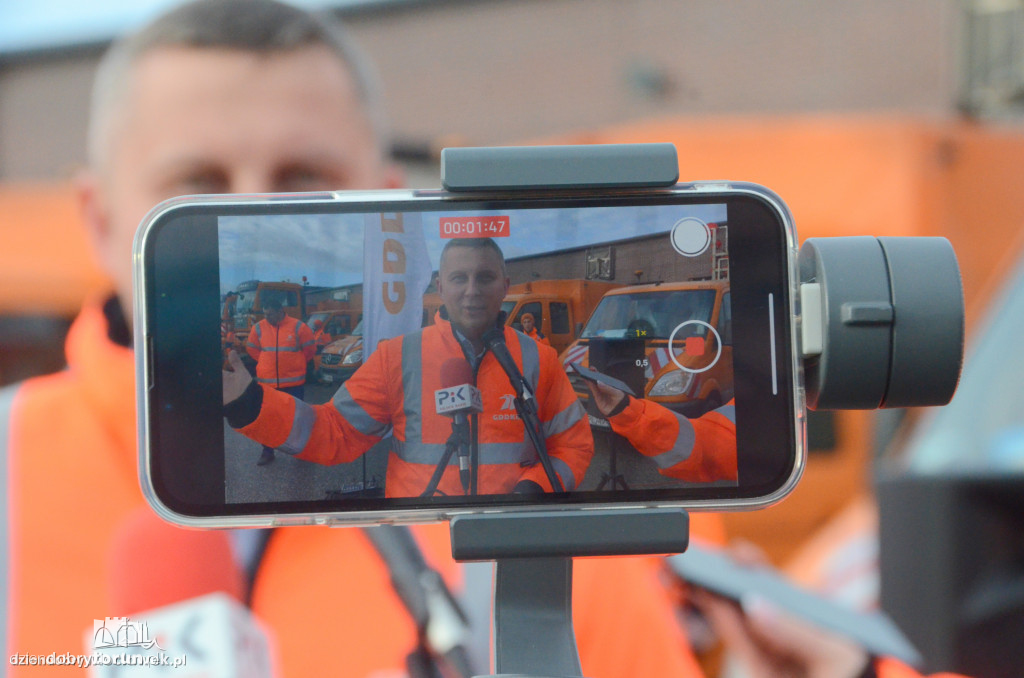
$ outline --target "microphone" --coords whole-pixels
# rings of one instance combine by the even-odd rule
[[[533,404],[533,395],[508,349],[504,335],[504,326],[490,328],[482,335],[482,341],[495,357],[508,377],[518,396],[535,411]]]
[[[468,414],[483,412],[481,392],[474,386],[473,371],[466,358],[452,357],[442,363],[440,371],[440,382],[443,387],[435,392],[435,407],[437,414],[452,418],[452,437],[455,442],[458,458],[459,473],[464,492],[468,493],[470,485],[470,460],[468,426]]]
[[[240,677],[269,678],[273,675],[270,646],[266,631],[242,603],[246,586],[244,576],[235,561],[227,532],[187,530],[165,523],[146,506],[130,515],[116,530],[111,543],[109,591],[111,616],[94,620],[93,627],[84,631],[86,652],[92,655],[93,675],[107,676],[131,665],[132,676],[166,676],[170,667],[177,678],[236,678]]]

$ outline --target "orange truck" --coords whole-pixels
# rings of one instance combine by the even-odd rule
[[[576,280],[539,280],[511,285],[501,308],[507,315],[506,324],[522,330],[521,318],[524,313],[532,313],[540,331],[547,337],[553,348],[560,353],[576,339],[589,316],[607,292],[621,286],[615,283],[600,281]]]
[[[758,182],[777,192],[792,210],[799,238],[864,235],[887,236],[943,236],[952,241],[963,277],[969,331],[1015,254],[1011,247],[1024,223],[1024,198],[1020,169],[1024,164],[1024,128],[1016,124],[987,124],[960,118],[929,118],[907,115],[809,115],[700,117],[661,118],[590,130],[543,140],[550,144],[671,142],[679,151],[681,181],[727,179]],[[729,536],[746,539],[760,545],[775,564],[790,563],[802,546],[869,491],[874,460],[904,421],[916,419],[917,412],[837,411],[808,413],[808,464],[799,485],[783,502],[762,511],[723,514]]]
[[[727,403],[734,395],[732,372],[732,328],[729,299],[730,291],[727,279],[634,285],[617,288],[608,292],[597,306],[580,335],[560,356],[564,364],[577,363],[590,366],[590,344],[597,339],[635,339],[644,341],[644,356],[637,358],[636,368],[643,370],[643,397],[659,403],[686,416],[694,417]],[[580,399],[589,400],[590,392],[583,379],[570,371],[570,379]]]

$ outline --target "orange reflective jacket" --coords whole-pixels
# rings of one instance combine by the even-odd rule
[[[273,388],[280,388],[304,385],[308,361],[314,359],[316,346],[312,332],[306,324],[289,316],[285,316],[277,327],[265,319],[261,320],[248,335],[247,349],[251,357],[257,361],[256,375],[259,382]]]
[[[23,383],[15,393],[6,436],[0,436],[0,454],[9,458],[9,516],[7,614],[9,654],[87,653],[84,636],[96,620],[111,615],[111,539],[129,516],[143,504],[137,477],[133,354],[107,340],[107,325],[99,307],[89,307],[76,321],[68,338],[68,371]],[[416,644],[415,627],[394,591],[387,569],[360,529],[304,527],[278,529],[272,535],[255,580],[251,603],[255,616],[266,624],[279,660],[274,675],[284,678],[334,674],[360,678],[404,675],[404,660]],[[649,559],[610,558],[578,560],[573,579],[575,629],[585,675],[595,678],[625,678],[640,675],[701,677]],[[463,569],[451,560],[447,525],[414,527],[427,559],[447,578],[457,595],[462,595]],[[82,670],[69,666],[8,666],[9,676],[82,676]]]
[[[626,438],[639,452],[655,461],[661,474],[689,482],[734,481],[738,480],[734,399],[724,406],[691,420],[649,400],[632,398],[623,411],[608,419],[613,431]]]
[[[879,658],[875,660],[874,670],[878,678],[922,678],[922,675],[915,670],[899,661],[891,658]],[[936,674],[929,674],[929,678],[966,678],[958,674],[946,673],[940,673]]]
[[[535,326],[531,331],[525,334],[536,341],[536,342],[550,346],[550,342]]]
[[[265,388],[259,418],[238,430],[261,443],[324,465],[353,461],[392,431],[393,441],[388,462],[385,490],[389,497],[418,496],[423,492],[445,452],[445,444],[452,432],[452,419],[435,413],[434,392],[442,388],[440,367],[447,358],[464,356],[450,323],[437,316],[435,325],[381,343],[376,351],[337,392],[331,403],[315,406]],[[509,351],[534,390],[548,454],[565,490],[572,490],[581,481],[593,455],[593,440],[588,420],[552,348],[540,345],[507,326],[504,331]],[[552,487],[513,405],[514,387],[491,352],[486,353],[477,371],[475,384],[482,394],[483,412],[477,415],[480,465],[478,489],[481,494],[509,493],[520,480],[531,480],[550,492]],[[437,490],[448,495],[463,494],[456,460],[451,457]]]

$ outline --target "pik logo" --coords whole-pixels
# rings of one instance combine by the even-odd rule
[[[147,650],[155,648],[162,650],[155,638],[151,638],[147,623],[143,622],[133,622],[127,617],[108,617],[103,620],[94,619],[93,645],[95,649],[117,648],[140,647]]]
[[[515,406],[514,404],[515,398],[514,394],[505,394],[501,396],[502,401],[500,409],[501,411],[514,410]]]

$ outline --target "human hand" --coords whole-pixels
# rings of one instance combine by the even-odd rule
[[[227,369],[222,370],[223,390],[223,404],[227,405],[241,397],[252,381],[252,376],[246,368],[239,354],[233,349],[228,352],[227,361]]]
[[[597,408],[604,416],[608,416],[622,400],[626,395],[623,391],[608,385],[586,379],[585,381],[591,393],[594,403]]]
[[[791,616],[755,593],[746,597],[738,604],[704,590],[692,590],[690,594],[692,603],[702,612],[724,644],[749,678],[854,678],[862,673],[869,660],[867,652],[852,642]]]

